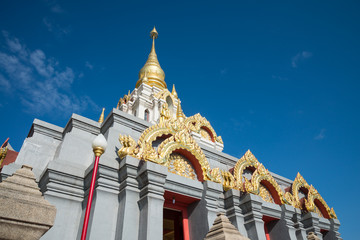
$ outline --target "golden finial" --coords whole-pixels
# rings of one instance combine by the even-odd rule
[[[99,123],[103,123],[104,119],[104,115],[105,107],[104,109],[103,107],[102,112],[98,121]]]
[[[150,37],[153,39],[156,39],[158,36],[158,32],[156,30],[155,25],[153,29],[150,33]]]
[[[140,70],[139,74],[139,78],[136,84],[136,88],[137,88],[143,83],[145,83],[151,86],[155,86],[161,89],[163,89],[167,88],[167,86],[164,80],[165,78],[165,74],[161,67],[157,58],[157,55],[155,51],[155,40],[158,36],[158,34],[155,28],[155,26],[151,32],[150,31],[150,36],[152,39],[152,47],[150,53],[146,62],[142,69]]]
[[[176,112],[177,119],[179,119],[181,121],[185,120],[186,117],[182,110],[180,101],[179,100],[177,107],[177,114]]]
[[[178,95],[175,89],[175,85],[173,84],[172,94],[177,98],[178,98]]]

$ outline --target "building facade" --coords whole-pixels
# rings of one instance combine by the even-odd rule
[[[108,146],[100,161],[88,232],[88,239],[157,240],[157,239],[194,240],[204,239],[219,212],[224,214],[243,236],[256,240],[280,239],[305,240],[310,232],[316,234],[319,239],[341,239],[338,231],[340,224],[333,209],[329,207],[325,201],[313,186],[308,184],[299,173],[293,181],[268,171],[249,150],[239,159],[222,152],[223,142],[206,118],[198,114],[187,117],[182,111],[180,99],[174,85],[170,93],[165,82],[165,72],[161,69],[155,50],[155,40],[158,35],[154,27],[151,33],[152,47],[147,61],[139,73],[139,77],[134,90],[120,99],[117,105],[105,118],[103,113],[98,122],[76,114],[72,115],[65,127],[60,127],[35,119],[15,162],[4,167],[1,173],[1,179],[5,179],[24,164],[32,166],[38,183],[45,198],[57,208],[55,224],[41,239],[80,239],[92,172],[94,155],[91,148],[92,141],[101,132],[108,141]]]

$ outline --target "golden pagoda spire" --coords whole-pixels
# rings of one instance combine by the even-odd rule
[[[155,40],[158,36],[158,34],[155,28],[155,26],[152,31],[150,33],[150,37],[153,39],[151,51],[145,64],[141,69],[139,73],[139,78],[136,84],[136,88],[138,88],[141,84],[145,82],[149,85],[151,86],[155,86],[161,89],[163,89],[167,88],[167,86],[164,80],[165,78],[165,74],[161,67],[157,58],[157,55],[155,51]]]
[[[174,95],[177,99],[178,97],[178,95],[175,89],[175,84],[173,84],[172,95]]]
[[[181,121],[185,120],[186,117],[182,110],[180,101],[179,100],[177,107],[177,111],[176,115],[177,119],[179,119]]]
[[[104,115],[105,107],[104,109],[103,107],[102,112],[98,121],[99,123],[103,123],[104,119]]]

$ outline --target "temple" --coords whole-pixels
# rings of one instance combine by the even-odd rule
[[[224,142],[207,119],[199,114],[187,117],[182,110],[180,96],[173,85],[169,92],[155,49],[155,39],[159,36],[155,28],[151,31],[152,45],[146,64],[140,69],[134,90],[128,91],[106,117],[104,108],[98,121],[73,114],[64,128],[36,119],[34,121],[15,162],[4,166],[1,172],[2,181],[11,175],[23,165],[31,166],[41,191],[46,200],[56,207],[57,211],[54,226],[40,238],[43,239],[80,239],[81,231],[93,168],[94,154],[91,148],[91,143],[98,134],[102,132],[108,142],[108,146],[100,161],[87,239],[159,240],[244,239],[258,240],[281,239],[301,240],[312,239],[342,239],[338,231],[340,224],[333,208],[329,207],[314,186],[308,184],[300,173],[294,173],[295,178],[290,180],[269,171],[249,149],[240,159],[223,152]],[[0,157],[7,153],[3,149]]]

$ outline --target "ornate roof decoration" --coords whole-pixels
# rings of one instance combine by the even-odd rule
[[[175,84],[173,84],[172,95],[177,98],[178,98],[178,96],[175,88]]]
[[[175,91],[176,95],[173,93],[172,93],[167,89],[162,89],[161,91],[157,92],[154,96],[155,98],[164,100],[165,102],[167,97],[170,97],[171,99],[174,104],[175,105],[177,101],[175,100],[178,99],[177,93]]]
[[[260,195],[264,200],[265,198],[266,197],[260,194],[265,192],[262,191],[261,193],[260,188],[261,188],[263,184],[270,193],[274,200],[276,204],[284,204],[283,197],[283,193],[280,187],[276,181],[272,176],[268,170],[267,170],[261,163],[253,173],[250,182],[249,180],[245,178],[245,182],[244,184],[246,192],[252,193],[258,195]]]
[[[182,155],[177,153],[172,153],[170,156],[168,163],[168,168],[169,172],[173,173],[195,180],[196,174],[191,163]]]
[[[239,190],[244,191],[246,190],[244,186],[244,179],[243,174],[244,170],[251,167],[255,169],[260,165],[259,161],[256,158],[251,152],[249,149],[244,155],[244,156],[240,158],[240,159],[236,164],[234,168],[234,176],[237,181],[237,186],[236,186]]]
[[[208,132],[211,137],[211,141],[215,142],[215,141],[220,143],[223,144],[223,142],[221,136],[217,136],[216,132],[215,131],[208,120],[204,117],[202,117],[199,113],[185,119],[185,122],[186,126],[194,132],[199,133],[202,129]]]
[[[218,168],[211,169],[204,153],[191,134],[192,131],[198,132],[202,128],[207,129],[212,135],[214,139],[219,139],[208,121],[199,114],[187,118],[180,114],[178,118],[173,118],[168,112],[167,105],[165,102],[162,107],[160,122],[146,129],[141,135],[137,142],[129,136],[124,136],[120,135],[119,140],[122,146],[118,153],[120,158],[129,155],[145,161],[151,161],[168,167],[169,171],[185,177],[194,179],[196,175],[199,181],[207,180],[222,183],[225,191],[231,189],[236,189],[261,196],[264,201],[272,202],[280,205],[287,204],[306,211],[315,212],[326,218],[337,218],[333,208],[330,209],[324,200],[313,186],[309,186],[302,176],[299,173],[293,182],[291,191],[284,192],[271,174],[257,159],[249,149],[239,160],[236,164],[233,170],[229,171],[222,170]],[[252,171],[251,180],[245,178],[243,174],[246,169]],[[305,200],[299,199],[299,191],[303,190],[307,196]],[[162,141],[156,149],[153,145],[154,141]]]
[[[280,187],[276,181],[272,176],[268,170],[261,164],[259,162],[256,157],[252,154],[249,149],[245,154],[236,164],[234,168],[234,176],[236,180],[237,185],[236,186],[239,190],[259,195],[264,199],[268,198],[263,194],[268,193],[260,189],[265,186],[272,196],[276,204],[284,204],[283,193]],[[250,182],[247,178],[243,177],[244,170],[248,169],[250,168],[255,169],[252,174]]]
[[[139,73],[139,78],[136,84],[136,88],[137,88],[143,83],[145,83],[151,86],[155,86],[161,89],[165,89],[168,87],[167,86],[164,80],[165,78],[165,74],[158,61],[156,52],[155,51],[155,40],[158,36],[158,34],[155,28],[156,27],[154,27],[149,36],[153,39],[151,51],[145,64],[141,69]]]
[[[125,104],[131,100],[131,94],[129,89],[128,94],[125,94],[122,99],[121,97],[119,100],[116,108],[119,109],[119,107],[123,104]]]
[[[186,118],[185,114],[184,114],[182,109],[181,107],[181,103],[179,102],[177,106],[177,110],[176,115],[177,119],[179,119],[179,121],[184,121]]]
[[[233,170],[233,177],[229,176],[230,172],[226,173],[222,171],[222,181],[225,190],[232,188],[238,189],[242,191],[258,195],[262,197],[266,201],[271,201],[268,195],[270,193],[271,196],[276,204],[287,204],[306,211],[315,212],[326,218],[337,218],[337,217],[332,207],[331,210],[321,196],[314,187],[309,185],[302,176],[298,173],[292,185],[291,191],[283,191],[267,169],[260,163],[249,149],[239,160],[236,164]],[[249,180],[243,176],[244,172],[247,168],[253,172],[250,180]],[[299,191],[305,190],[306,198],[303,200],[299,198]]]
[[[137,143],[129,136],[124,136],[120,135],[119,140],[122,145],[121,149],[118,152],[119,157],[122,158],[126,155],[129,155],[145,161],[151,161],[163,165],[168,166],[169,164],[170,155],[174,153],[178,153],[186,156],[191,162],[197,171],[196,172],[199,180],[209,180],[217,182],[221,182],[220,169],[211,169],[209,164],[203,152],[194,139],[190,134],[192,130],[188,127],[186,119],[180,118],[173,119],[168,113],[167,104],[163,103],[161,118],[159,123],[148,128],[141,135]],[[153,142],[158,139],[164,139],[156,150],[153,146]]]
[[[298,173],[289,191],[283,190],[272,175],[249,150],[241,157],[232,169],[228,170],[217,168],[212,169],[203,151],[196,141],[200,136],[214,143],[215,148],[223,144],[222,138],[218,136],[208,120],[199,114],[188,117],[183,113],[180,100],[174,86],[171,93],[167,88],[165,81],[165,75],[159,64],[155,50],[155,39],[159,36],[154,27],[150,35],[153,40],[152,48],[147,61],[139,73],[139,79],[136,84],[137,89],[142,83],[159,88],[160,90],[152,91],[154,95],[149,95],[151,102],[155,98],[161,106],[159,122],[143,131],[137,142],[129,136],[120,135],[119,140],[122,146],[118,152],[120,158],[129,155],[144,161],[151,161],[166,166],[168,171],[193,180],[197,178],[200,181],[208,180],[221,183],[225,191],[232,189],[237,189],[243,192],[259,195],[265,201],[279,205],[288,204],[305,211],[316,212],[320,217],[331,218],[337,218],[334,210],[329,208],[325,201],[313,186],[309,186],[302,176]],[[130,92],[118,101],[118,109],[123,104],[133,100]],[[305,193],[305,197],[299,198],[299,192]],[[156,111],[156,119],[160,113]],[[176,106],[176,115],[174,112]]]
[[[292,185],[291,191],[293,200],[293,206],[300,209],[311,212],[317,212],[319,209],[322,215],[326,218],[337,218],[333,208],[330,209],[327,204],[318,192],[313,186],[308,184],[304,178],[302,177],[300,173],[298,173]],[[302,202],[300,198],[299,197],[299,191],[304,188],[306,192],[306,196],[304,200],[304,204],[302,204]]]

